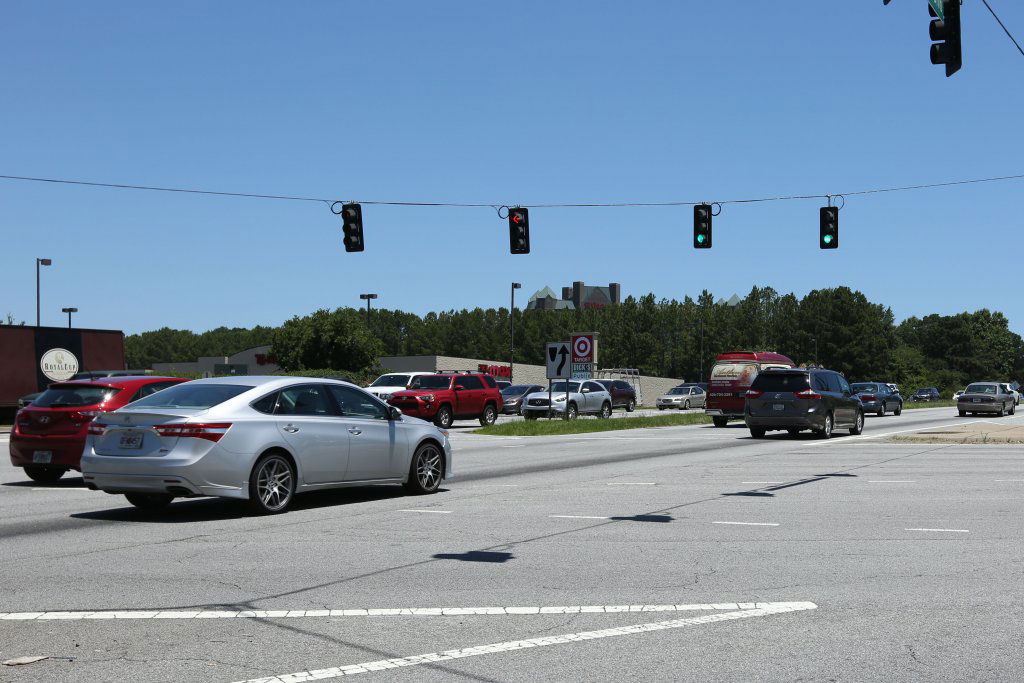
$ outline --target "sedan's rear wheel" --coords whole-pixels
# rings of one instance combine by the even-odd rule
[[[52,483],[58,481],[68,470],[64,468],[59,468],[35,466],[25,466],[24,469],[26,475],[34,481],[42,483]]]
[[[898,406],[894,412],[895,417],[896,416],[900,416],[902,411],[902,406],[903,408],[902,401]]]
[[[296,488],[296,476],[292,464],[282,455],[274,453],[262,457],[254,467],[250,476],[249,487],[249,506],[259,514],[276,514],[286,511],[293,499]]]
[[[146,510],[155,510],[164,508],[172,502],[174,496],[170,494],[148,493],[127,493],[125,496],[129,503],[138,508]]]
[[[436,492],[440,484],[443,470],[443,455],[440,449],[433,443],[425,443],[418,448],[413,456],[406,488],[412,494],[427,494]]]
[[[877,411],[877,416],[882,417],[884,417],[887,410],[887,405],[883,402],[879,408],[878,413]]]

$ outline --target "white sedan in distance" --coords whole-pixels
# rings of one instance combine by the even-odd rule
[[[112,412],[99,415],[90,425],[80,465],[87,488],[124,495],[136,507],[155,509],[164,507],[177,497],[213,496],[246,500],[257,514],[281,513],[288,509],[297,493],[330,488],[376,484],[401,484],[414,494],[435,493],[443,479],[453,476],[451,447],[447,432],[419,419],[407,416],[353,384],[335,380],[297,377],[263,377],[243,376],[195,380],[160,391]]]

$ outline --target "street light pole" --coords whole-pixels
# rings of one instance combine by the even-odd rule
[[[369,327],[370,319],[371,304],[371,300],[375,299],[379,296],[375,293],[365,293],[359,295],[361,299],[366,300],[367,308],[367,327]]]
[[[69,307],[67,308],[61,308],[62,312],[68,313],[68,329],[70,330],[72,326],[71,323],[71,314],[79,311],[76,307]]]
[[[515,290],[521,288],[521,283],[511,282],[510,325],[510,360],[509,381],[512,381],[514,360],[514,304]]]
[[[49,266],[52,264],[52,260],[47,258],[36,258],[36,265],[37,285],[36,289],[37,309],[37,320],[36,327],[40,327],[40,266]]]

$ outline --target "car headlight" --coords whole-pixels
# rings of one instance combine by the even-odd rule
[[[563,395],[554,398],[555,403],[556,402],[564,402],[567,398]]]
[[[428,402],[432,402],[435,398],[433,394],[426,394],[428,395],[423,395],[418,398],[423,401]]]

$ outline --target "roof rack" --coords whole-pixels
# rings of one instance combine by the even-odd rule
[[[595,371],[595,379],[607,379],[620,380],[624,381],[632,387],[635,393],[637,405],[643,405],[643,397],[639,370],[635,368],[604,368]]]

